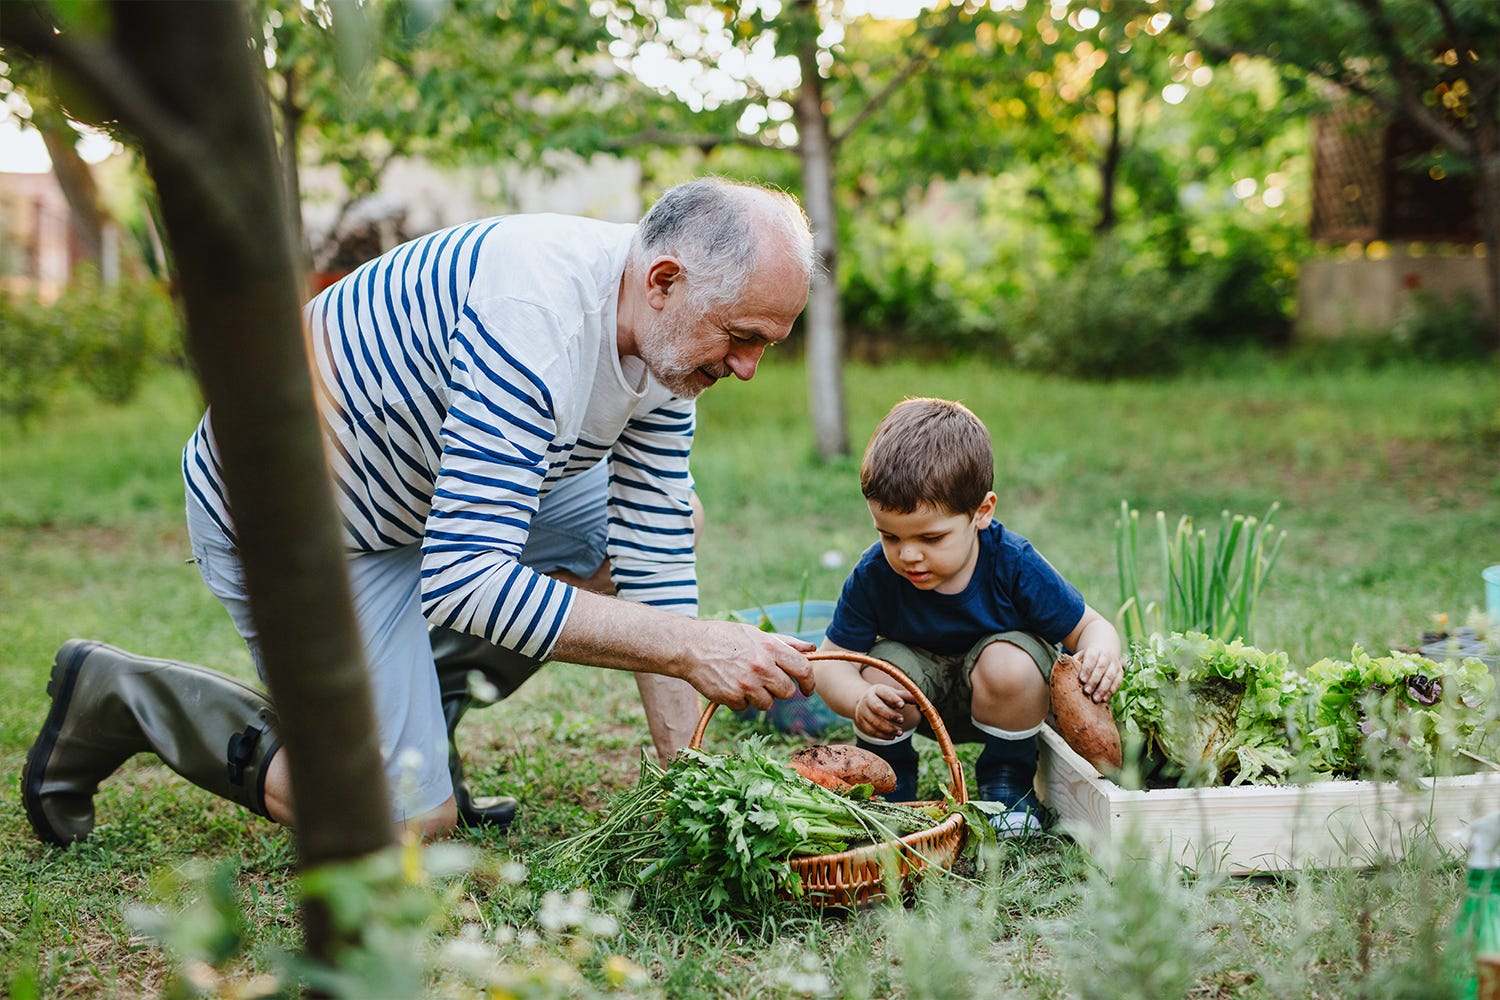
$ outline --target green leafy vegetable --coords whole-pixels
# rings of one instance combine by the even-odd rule
[[[650,879],[672,879],[686,891],[704,899],[708,910],[737,905],[764,906],[785,895],[799,895],[803,888],[788,861],[793,856],[835,853],[859,844],[886,842],[933,827],[937,819],[918,808],[842,796],[810,782],[764,752],[765,736],[748,736],[734,753],[723,757],[687,749],[665,770],[644,759],[638,786],[617,798],[600,825],[550,847],[541,861],[569,871],[575,878],[641,884]]]
[[[1500,756],[1500,725],[1493,695],[1495,680],[1480,660],[1444,664],[1403,652],[1375,658],[1356,646],[1349,660],[1325,659],[1298,673],[1284,655],[1195,632],[1153,636],[1132,646],[1130,668],[1112,706],[1128,740],[1133,738],[1149,759],[1168,763],[1187,785],[1274,783],[1325,776],[1386,778],[1467,772]]]

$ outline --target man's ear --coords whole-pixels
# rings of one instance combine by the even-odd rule
[[[684,272],[679,260],[675,256],[664,255],[651,262],[646,271],[646,302],[653,308],[659,310],[664,308],[666,298],[672,288],[683,280]]]
[[[988,527],[992,520],[997,501],[996,494],[992,491],[987,493],[984,499],[975,513],[974,525],[977,530],[982,530]]]

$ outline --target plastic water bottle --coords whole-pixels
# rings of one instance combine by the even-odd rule
[[[1454,957],[1455,996],[1468,1000],[1500,1000],[1500,812],[1476,821],[1463,834],[1469,850],[1467,893],[1456,919],[1450,949]]]

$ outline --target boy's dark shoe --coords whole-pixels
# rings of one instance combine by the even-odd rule
[[[1019,739],[1007,739],[986,733],[985,746],[976,763],[977,800],[998,803],[1007,807],[1007,811],[991,816],[991,825],[1000,837],[1015,837],[1042,831],[1044,809],[1033,793],[1033,784],[1036,772],[1038,751],[1037,737],[1033,735]]]
[[[918,754],[914,744],[915,735],[894,744],[875,744],[856,736],[856,746],[880,757],[891,766],[896,776],[896,785],[892,792],[883,797],[889,802],[910,802],[916,800],[918,775]]]

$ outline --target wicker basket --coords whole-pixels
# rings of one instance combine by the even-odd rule
[[[821,906],[855,907],[882,899],[887,894],[887,864],[895,862],[894,874],[903,893],[928,869],[946,869],[956,858],[966,833],[964,816],[955,810],[931,828],[893,841],[871,844],[833,854],[790,857],[789,867],[800,877],[804,894],[796,898]],[[963,772],[943,722],[930,701],[901,670],[889,662],[861,654],[840,651],[809,653],[808,660],[840,659],[878,668],[891,676],[916,703],[934,733],[951,776],[950,792],[958,805],[968,802]],[[689,745],[696,750],[701,748],[707,725],[718,705],[710,702],[702,714]]]

